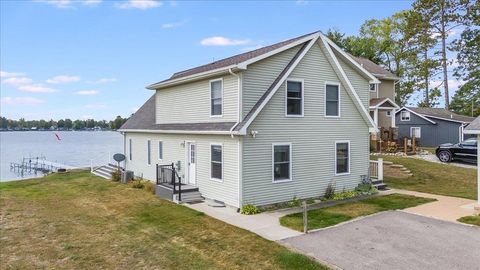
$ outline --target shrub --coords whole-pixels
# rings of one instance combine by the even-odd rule
[[[146,191],[150,193],[155,194],[155,184],[150,181],[148,181],[148,180],[144,182],[144,188]]]
[[[331,183],[330,182],[325,191],[325,193],[324,198],[328,200],[329,199],[333,199],[333,198],[335,194],[335,186]]]
[[[296,197],[295,195],[292,200],[293,201],[291,201],[287,204],[291,207],[297,207],[301,205],[301,201],[297,198]]]
[[[359,193],[355,191],[345,191],[343,192],[334,194],[333,200],[341,200],[350,198],[355,197],[359,195]]]
[[[116,170],[112,172],[111,175],[111,180],[115,182],[120,182],[121,178],[121,174],[120,171]]]
[[[260,213],[260,211],[256,206],[249,204],[242,206],[241,209],[240,213],[246,215],[252,215]]]
[[[372,184],[363,183],[361,184],[360,184],[355,188],[355,192],[356,191],[363,194],[368,194],[374,191],[375,189]]]
[[[307,205],[308,204],[312,204],[315,203],[315,199],[314,198],[310,198],[306,200]]]
[[[144,188],[144,184],[142,180],[132,180],[134,181],[130,181],[128,184],[130,187],[135,188],[141,189]]]

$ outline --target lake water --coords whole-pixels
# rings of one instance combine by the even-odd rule
[[[116,153],[123,153],[123,137],[120,133],[113,131],[27,131],[23,132],[0,132],[0,181],[12,180],[22,178],[19,174],[11,171],[10,166],[11,162],[21,163],[24,157],[31,157],[44,156],[46,160],[76,167],[89,167],[92,159],[95,165],[104,165],[109,161],[109,157]],[[23,178],[35,177],[35,174],[25,174]],[[57,133],[61,140],[58,140],[55,134]],[[40,172],[37,176],[42,176]]]

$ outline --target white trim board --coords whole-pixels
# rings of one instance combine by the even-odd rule
[[[429,122],[433,124],[435,124],[437,123],[427,118],[422,115],[417,113],[412,110],[407,108],[408,107],[403,107],[401,108],[395,112],[395,115],[402,111],[402,110],[406,110]]]

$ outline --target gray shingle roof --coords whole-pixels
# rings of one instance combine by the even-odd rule
[[[470,117],[456,114],[447,110],[443,108],[423,108],[413,107],[409,107],[407,108],[415,112],[424,116],[429,117],[429,116],[435,118],[435,117],[440,118],[447,120],[452,119],[450,120],[458,121],[466,123],[470,123],[475,119],[472,117]]]
[[[351,55],[350,55],[352,58],[373,75],[379,79],[385,79],[398,80],[401,79],[384,68],[368,59]]]
[[[158,83],[163,83],[172,80],[196,74],[213,70],[241,63],[267,53],[274,50],[297,41],[303,38],[318,32],[319,31],[317,31],[297,37],[277,43],[264,47],[254,50],[219,60],[214,62],[189,69],[174,73],[171,77]]]
[[[120,129],[121,130],[138,130],[167,131],[211,131],[228,132],[233,126],[236,122],[221,122],[199,123],[183,123],[161,124],[156,124],[155,117],[155,95],[152,95],[144,105],[134,113]]]
[[[474,131],[480,131],[480,116],[479,116],[466,127],[465,130]]]

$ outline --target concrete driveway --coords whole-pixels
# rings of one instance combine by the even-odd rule
[[[416,215],[399,211],[389,211],[305,235],[285,239],[280,242],[304,253],[315,257],[319,260],[343,269],[463,269],[480,269],[480,228],[453,223]]]

